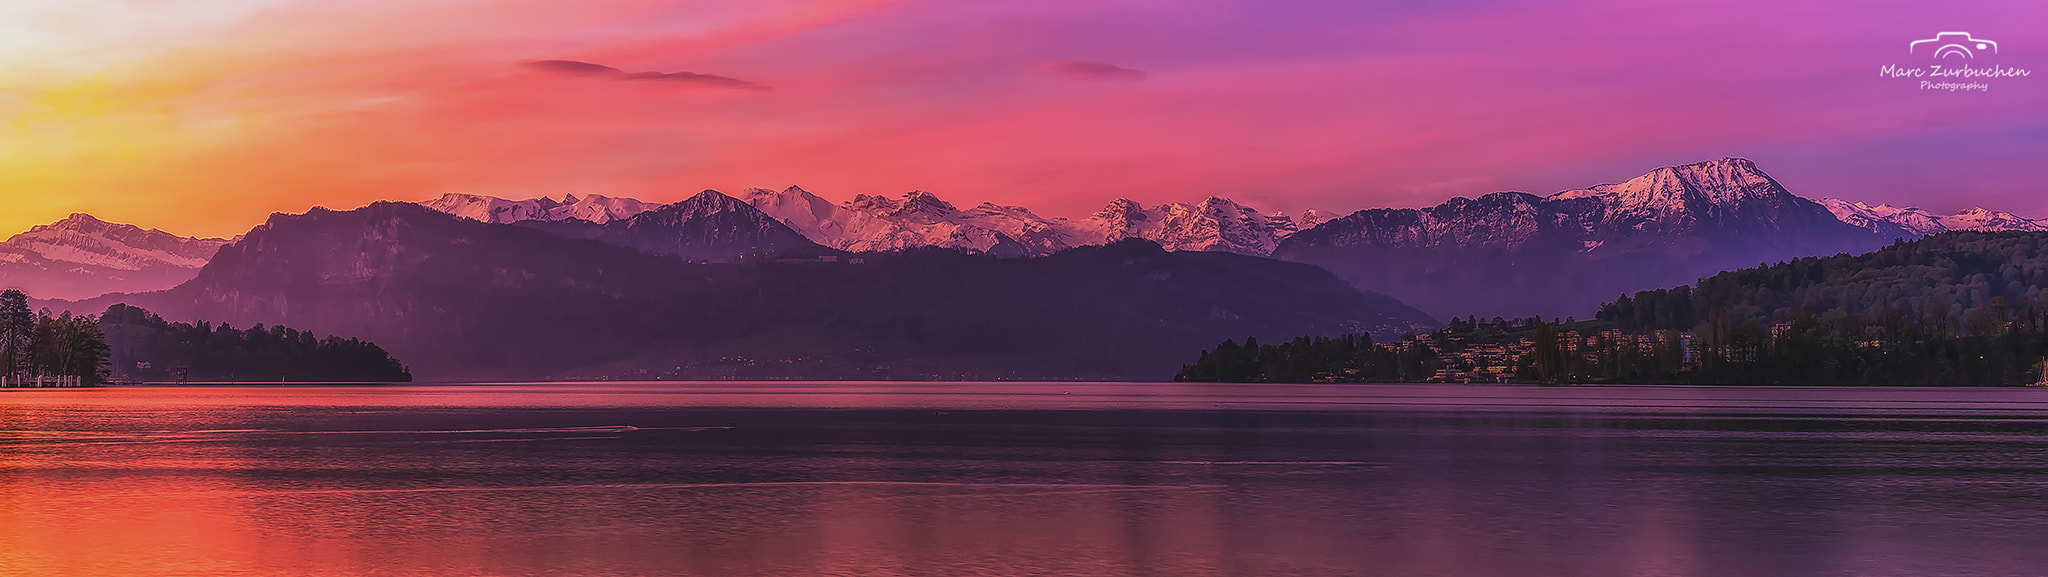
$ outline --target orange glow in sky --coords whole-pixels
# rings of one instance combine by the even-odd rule
[[[958,203],[1024,204],[1052,216],[1084,216],[1116,196],[1152,203],[1223,195],[1269,211],[1418,205],[1505,189],[1546,192],[1627,178],[1659,165],[1730,156],[1750,156],[1800,194],[1958,209],[1972,203],[2048,217],[2039,189],[2048,77],[2013,81],[1986,95],[1929,94],[1878,81],[1872,72],[1937,22],[1968,26],[2010,48],[2006,63],[2048,70],[2048,31],[2021,23],[2048,21],[2043,4],[1937,8],[1906,2],[1728,6],[1617,2],[1518,3],[1196,2],[965,2],[845,0],[726,2],[483,0],[10,0],[0,12],[0,232],[14,232],[76,212],[193,235],[237,235],[273,213],[358,206],[379,199],[420,200],[455,191],[510,197],[593,193],[674,202],[699,190],[800,185],[834,199],[928,189]]]

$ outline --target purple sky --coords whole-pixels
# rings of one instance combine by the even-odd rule
[[[1505,189],[1542,193],[1626,179],[1658,166],[1731,156],[1751,157],[1798,194],[1956,210],[1978,205],[2048,218],[2048,3],[1826,2],[1291,2],[1219,0],[1042,2],[803,0],[685,4],[660,0],[360,0],[201,0],[136,4],[129,0],[24,0],[0,34],[0,112],[16,122],[0,139],[0,182],[14,209],[1,225],[19,229],[78,209],[189,234],[237,234],[271,212],[468,192],[516,197],[586,192],[672,202],[700,190],[800,185],[833,199],[927,189],[964,206],[986,201],[1031,206],[1050,216],[1085,216],[1116,196],[1151,204],[1221,195],[1268,211],[1415,206]],[[1879,78],[1880,65],[1926,66],[1932,57],[1907,53],[1909,41],[1964,30],[2000,45],[1969,64],[2040,70],[2036,77],[1991,79],[1988,93],[1918,90],[1918,79]]]

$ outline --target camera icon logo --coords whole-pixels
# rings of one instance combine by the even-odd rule
[[[1996,55],[1998,46],[1995,41],[1973,38],[1970,32],[1941,32],[1934,38],[1912,41],[1909,45],[1909,54],[1920,55],[1930,55],[1937,60],[1953,56],[1959,56],[1966,59],[1974,58],[1977,52],[1987,50]]]

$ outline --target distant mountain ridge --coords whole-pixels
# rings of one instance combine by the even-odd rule
[[[655,254],[678,256],[690,259],[726,259],[814,257],[836,252],[821,246],[744,202],[713,190],[705,190],[689,199],[604,223],[598,223],[572,218],[561,220],[522,220],[513,224],[573,238],[591,239]]]
[[[169,288],[191,278],[229,239],[184,237],[158,230],[105,222],[87,214],[76,213],[54,223],[35,226],[0,243],[0,284],[42,299],[83,299],[113,292],[140,292]]]
[[[954,248],[1000,256],[1041,256],[1080,246],[1100,245],[1131,237],[1152,240],[1171,250],[1220,251],[1259,256],[1268,256],[1281,238],[1331,218],[1327,213],[1306,210],[1299,221],[1285,214],[1266,214],[1224,198],[1212,197],[1196,203],[1168,203],[1148,208],[1128,199],[1116,199],[1086,219],[1047,218],[1023,207],[985,203],[964,210],[926,191],[912,191],[897,198],[862,194],[837,204],[793,185],[780,191],[755,188],[742,191],[740,198],[820,245],[850,252],[886,252],[918,247]],[[451,193],[421,204],[438,211],[493,223],[587,221],[599,224],[622,220],[666,205],[595,195],[558,201],[547,198],[512,200],[479,195]]]
[[[695,199],[694,209],[601,195],[515,200],[453,192],[421,204],[433,210],[483,222],[506,223],[663,254],[705,259],[818,256],[835,252],[890,252],[937,246],[1004,257],[1039,256],[1131,238],[1146,239],[1174,251],[1218,251],[1302,261],[1330,268],[1365,289],[1393,294],[1437,314],[1572,315],[1616,294],[1685,282],[1701,276],[1769,261],[1872,248],[1882,243],[1954,230],[2048,230],[2048,222],[1980,208],[1942,217],[1919,209],[1822,199],[1817,203],[1790,193],[1746,159],[1724,159],[1656,169],[1635,179],[1541,196],[1513,191],[1451,200],[1430,208],[1364,210],[1337,217],[1312,209],[1293,217],[1262,212],[1221,197],[1147,207],[1127,199],[1116,199],[1084,218],[1045,217],[1025,207],[985,203],[964,209],[922,190],[895,197],[859,195],[838,204],[798,187],[746,190],[730,202]],[[161,289],[191,277],[212,251],[229,241],[148,235],[135,226],[107,234],[87,215],[78,216],[22,234],[0,247],[0,279],[44,299]]]
[[[1885,237],[1909,239],[1956,231],[1990,232],[2009,231],[2048,231],[2048,220],[2024,218],[2011,213],[1975,207],[1952,215],[1937,215],[1919,208],[1909,207],[1902,208],[1886,204],[1871,206],[1864,203],[1831,198],[1817,201],[1843,222],[1864,228]]]
[[[1725,159],[1661,168],[1624,182],[1561,192],[1545,197],[1515,192],[1494,193],[1474,199],[1455,198],[1433,208],[1362,210],[1284,239],[1273,255],[1278,258],[1322,265],[1364,289],[1388,294],[1437,315],[1470,314],[1511,317],[1589,314],[1606,295],[1684,283],[1724,270],[1796,257],[1873,249],[1885,242],[1877,234],[1842,222],[1819,204],[1792,194],[1746,159]]]
[[[852,200],[836,205],[796,186],[782,190],[748,189],[743,196],[750,203],[824,245],[850,251],[886,251],[925,246],[965,249],[1002,256],[1046,255],[1074,247],[1105,244],[1128,238],[1148,239],[1175,251],[1219,251],[1258,256],[1268,256],[1281,238],[1298,231],[1294,218],[1284,215],[1267,215],[1229,200],[1213,196],[1199,203],[1165,203],[1148,209],[1129,199],[1116,199],[1087,219],[1045,218],[1026,208],[985,203],[963,210],[926,191],[911,191],[899,199],[857,194]],[[1303,218],[1320,221],[1322,213],[1307,211]]]
[[[623,219],[662,207],[660,203],[649,203],[630,198],[617,198],[591,194],[580,198],[572,194],[559,201],[546,197],[522,200],[510,200],[489,196],[460,193],[447,193],[438,198],[418,204],[438,211],[478,221],[506,224],[529,220],[552,221],[579,220],[600,224]]]
[[[1218,251],[1270,257],[1285,238],[1343,216],[1311,209],[1297,217],[1260,211],[1217,196],[1193,203],[1167,203],[1147,208],[1129,199],[1115,199],[1087,218],[1044,217],[1025,207],[984,203],[964,210],[926,191],[912,191],[897,198],[862,194],[837,204],[797,186],[778,190],[749,188],[738,197],[818,244],[848,252],[895,251],[916,247],[945,247],[1004,256],[1044,255],[1079,246],[1098,245],[1126,238],[1147,238],[1171,250]],[[1591,198],[1616,208],[1614,218],[1683,228],[1748,222],[1758,215],[1723,214],[1720,209],[1755,209],[1770,203],[1767,179],[1741,182],[1763,174],[1748,159],[1730,159],[1669,167],[1626,182],[1566,191],[1541,198],[1547,202]],[[1888,238],[1913,238],[1950,231],[2048,230],[2048,219],[2032,219],[1979,207],[1944,217],[1920,210],[1826,198],[1816,201],[1838,220]],[[632,199],[594,195],[557,201],[546,198],[515,201],[480,195],[452,193],[422,204],[447,213],[488,222],[584,220],[601,224],[666,206]],[[1746,164],[1748,169],[1701,172],[1706,166]],[[1730,194],[1725,198],[1695,197],[1689,205],[1684,191],[1707,195]],[[1510,221],[1502,221],[1506,234],[1514,235]]]
[[[1435,325],[1434,320],[1385,296],[1362,292],[1316,267],[1229,254],[1168,252],[1148,241],[1132,240],[1029,259],[1003,259],[928,248],[872,257],[863,265],[844,262],[701,264],[598,241],[566,237],[530,228],[458,218],[411,204],[385,202],[354,210],[279,214],[223,250],[192,280],[169,290],[76,303],[80,310],[102,310],[117,298],[174,319],[203,319],[242,326],[262,322],[373,340],[409,364],[421,378],[705,377],[873,378],[1167,378],[1186,349],[1231,337],[1372,332],[1384,338]],[[702,207],[738,202],[700,194]]]

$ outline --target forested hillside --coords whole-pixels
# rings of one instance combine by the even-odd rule
[[[226,324],[170,322],[148,311],[124,304],[114,304],[96,319],[110,349],[113,374],[126,379],[160,382],[184,381],[329,382],[396,382],[412,380],[406,368],[377,345],[357,338],[325,337],[279,325],[268,326],[258,324],[239,330]]]
[[[1603,305],[1592,322],[1462,321],[1417,340],[1381,345],[1354,339],[1300,339],[1277,346],[1227,343],[1203,352],[1179,374],[1182,380],[1284,382],[1412,379],[1421,374],[1440,381],[1505,378],[1542,383],[1677,383],[1839,385],[2018,385],[2048,381],[2048,237],[2048,232],[1953,232],[1896,244],[1868,254],[1810,258],[1721,273],[1692,285],[1637,293]]]
[[[1893,245],[1867,254],[1804,258],[1773,265],[1719,273],[1690,286],[1637,293],[1603,305],[1597,316],[1627,329],[1696,329],[1718,308],[1731,323],[1774,323],[1805,314],[1821,317],[1838,315],[1875,316],[1892,309],[1918,316],[1934,314],[1960,324],[1992,322],[2000,313],[1993,308],[2015,310],[2031,303],[2048,303],[2048,232],[1952,232]]]

